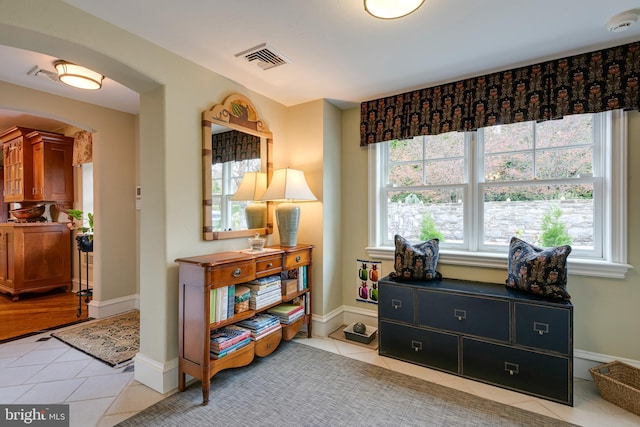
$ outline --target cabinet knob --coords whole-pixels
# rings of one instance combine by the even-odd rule
[[[298,255],[297,257],[296,255],[296,262],[300,262],[301,258],[302,257]]]
[[[269,268],[273,267],[273,263],[268,263],[267,266],[267,268]]]
[[[239,268],[237,268],[233,271],[232,276],[235,278],[239,277],[242,273],[242,270]]]

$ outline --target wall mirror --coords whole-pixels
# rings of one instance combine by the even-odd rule
[[[246,197],[239,197],[238,189],[248,172],[259,172],[269,183],[273,170],[273,137],[263,121],[258,115],[253,103],[242,94],[231,94],[221,104],[217,104],[202,113],[203,197],[203,240],[218,240],[253,236],[257,233],[262,235],[273,233],[272,210],[269,202],[258,202]],[[255,223],[247,216],[247,207],[252,208],[258,206],[266,210],[265,219],[255,227]]]

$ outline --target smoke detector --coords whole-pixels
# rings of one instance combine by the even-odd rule
[[[623,12],[611,18],[607,23],[607,27],[608,31],[613,32],[621,32],[627,30],[631,26],[636,23],[640,15],[640,11],[636,10],[632,10]]]
[[[235,57],[242,57],[249,62],[257,61],[257,65],[264,70],[266,70],[292,62],[282,54],[273,48],[267,45],[267,43],[263,43],[259,45],[236,54]]]

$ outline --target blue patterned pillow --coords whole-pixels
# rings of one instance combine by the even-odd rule
[[[551,248],[541,249],[515,237],[511,238],[510,244],[508,266],[508,277],[506,281],[506,286],[544,297],[567,300],[571,298],[566,289],[567,277],[567,271],[566,260],[571,251],[571,246],[567,245]]]
[[[390,274],[391,277],[399,280],[429,280],[443,277],[436,270],[439,254],[439,239],[434,239],[413,245],[407,240],[399,235],[395,235],[394,239],[395,243],[395,262],[394,267],[395,271]]]

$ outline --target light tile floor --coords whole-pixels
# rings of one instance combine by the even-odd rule
[[[57,340],[46,333],[18,340],[0,345],[0,403],[26,403],[31,404],[66,403],[70,405],[70,426],[75,427],[110,427],[144,409],[167,396],[156,392],[134,380],[133,365],[119,368],[112,368]],[[376,352],[357,345],[327,338],[296,338],[298,342],[410,375],[456,389],[587,427],[616,426],[640,426],[640,417],[624,410],[602,399],[593,382],[576,378],[574,384],[574,408],[495,387],[388,358],[379,356]]]

